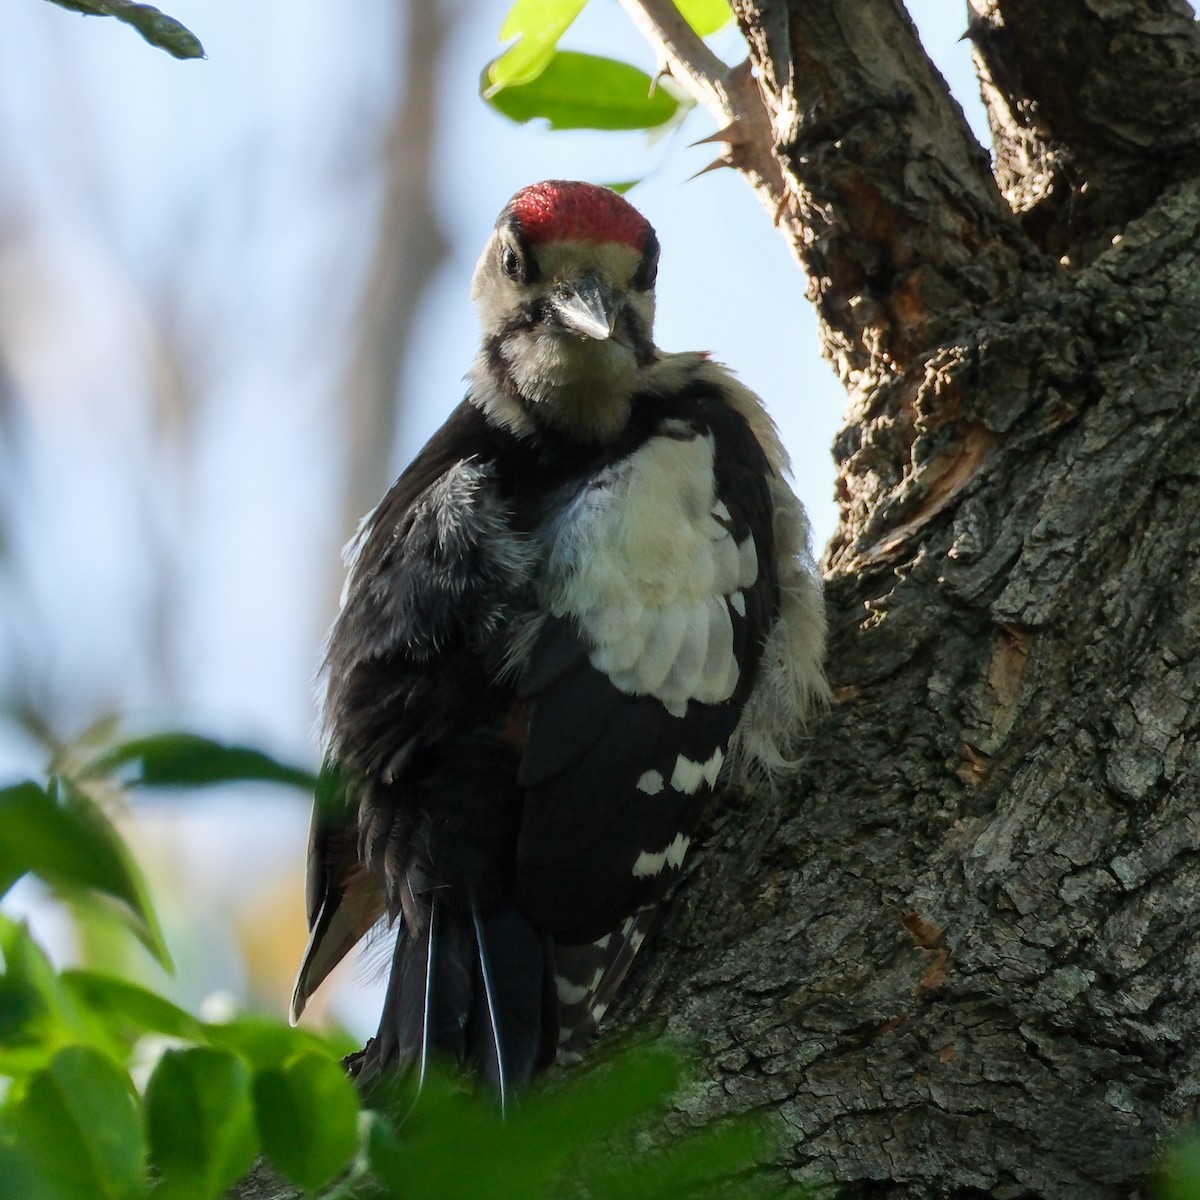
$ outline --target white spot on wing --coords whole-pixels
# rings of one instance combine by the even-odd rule
[[[718,747],[709,759],[704,765],[704,777],[707,783],[711,786],[715,786],[722,765],[724,760],[724,752]]]
[[[667,862],[670,866],[678,868],[682,863],[690,844],[690,837],[679,834],[668,847],[666,853]]]
[[[708,760],[701,762],[694,761],[681,754],[677,758],[671,780],[671,787],[675,791],[690,795],[698,791],[703,781],[712,787],[716,783],[724,758],[724,751],[718,746]]]
[[[632,873],[636,878],[648,878],[657,876],[661,871],[665,863],[665,853],[657,853],[641,852],[633,864]]]
[[[674,791],[688,795],[696,793],[699,789],[704,777],[703,770],[703,764],[694,761],[681,754],[676,761],[670,783],[671,787]]]
[[[656,853],[642,852],[634,864],[632,872],[635,877],[642,878],[657,877],[666,865],[677,869],[682,863],[690,844],[690,838],[683,834],[678,834],[664,850]]]
[[[639,791],[652,796],[662,791],[664,786],[664,779],[662,773],[656,770],[649,770],[641,775],[638,779],[635,786]]]
[[[732,520],[730,511],[723,501],[718,500],[714,505],[711,510],[713,516],[720,521],[728,522]]]
[[[694,794],[699,788],[702,781],[714,787],[724,760],[724,751],[718,746],[709,759],[703,762],[694,761],[681,754],[677,759],[671,781],[672,789],[687,794]]]
[[[746,614],[746,605],[744,595],[742,591],[738,590],[732,593],[728,598],[729,604],[738,615],[744,618]]]
[[[555,981],[558,998],[561,1003],[569,1005],[581,1002],[589,994],[589,990],[586,986],[574,985],[566,978],[560,975],[555,975]]]

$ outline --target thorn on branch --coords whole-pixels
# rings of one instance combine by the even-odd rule
[[[691,143],[691,147],[714,143],[726,143],[732,146],[745,145],[750,139],[750,133],[745,127],[745,122],[740,119],[735,119],[724,127]]]
[[[731,168],[734,164],[725,158],[721,157],[714,160],[689,177],[688,181],[691,182],[711,172],[724,168]]]

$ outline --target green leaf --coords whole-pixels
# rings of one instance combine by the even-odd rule
[[[660,1051],[638,1050],[539,1094],[528,1095],[506,1120],[494,1106],[462,1093],[447,1080],[434,1075],[427,1077],[423,1093],[404,1126],[403,1141],[378,1125],[372,1129],[369,1149],[373,1169],[398,1194],[409,1200],[528,1200],[538,1197],[557,1197],[563,1189],[557,1184],[571,1161],[632,1120],[654,1114],[677,1085],[680,1071],[674,1057]]]
[[[258,781],[279,783],[311,793],[316,785],[316,776],[306,770],[279,762],[261,751],[248,747],[228,744],[185,732],[165,732],[124,742],[110,748],[91,762],[85,772],[86,777],[117,775],[127,786],[180,787],[190,788],[245,781]]]
[[[305,1054],[280,1067],[260,1072],[255,1079],[254,1090],[258,1127],[265,1153],[283,1174],[306,1190],[316,1191],[347,1168],[357,1149],[358,1096],[340,1064],[320,1055]]]
[[[120,836],[97,805],[88,796],[66,780],[54,779],[46,791],[31,781],[0,790],[0,897],[23,875],[32,872],[52,887],[68,894],[84,889],[98,892],[122,903],[125,921],[156,958],[169,969],[170,958],[142,877]]]
[[[250,1072],[243,1062],[231,1054],[202,1046],[165,1052],[147,1083],[145,1103],[151,1162],[159,1175],[154,1192],[155,1200],[215,1200],[252,1167],[258,1150]]]
[[[89,1047],[75,1046],[60,1050],[47,1068],[31,1076],[24,1094],[12,1113],[11,1122],[17,1144],[57,1200],[138,1200],[146,1195],[145,1148],[142,1125],[131,1081],[108,1057]]]
[[[86,836],[87,832],[73,816],[58,806],[46,791],[33,782],[25,782],[0,790],[0,896],[7,892],[18,879],[28,872],[33,872],[51,884],[63,882],[82,887],[93,887],[116,894],[124,883],[119,861],[93,856]]]
[[[36,1163],[27,1152],[20,1148],[6,1144],[3,1138],[3,1130],[0,1128],[0,1196],[22,1200],[60,1200],[61,1194],[47,1178],[39,1171]]]
[[[486,70],[485,99],[506,87],[527,83],[537,77],[552,59],[560,39],[586,5],[587,0],[516,0],[506,17],[500,32],[501,41],[517,37],[517,42],[491,63]]]
[[[768,1143],[761,1125],[751,1120],[729,1122],[693,1135],[666,1135],[659,1120],[681,1077],[677,1057],[657,1047],[629,1050],[609,1062],[527,1094],[503,1118],[494,1105],[463,1091],[460,1083],[435,1073],[427,1077],[422,1095],[398,1132],[379,1119],[371,1125],[368,1147],[372,1170],[398,1195],[408,1200],[556,1200],[567,1191],[612,1200],[683,1200],[722,1194],[720,1182],[737,1180],[737,1195],[748,1197],[780,1196],[777,1178],[752,1174],[767,1158]],[[644,1131],[663,1146],[647,1149],[642,1139]]]
[[[24,923],[0,916],[0,951],[4,959],[4,973],[0,981],[0,1073],[15,1078],[45,1067],[55,1052],[67,1044],[99,1041],[103,1049],[116,1048],[102,1038],[97,1038],[85,1012],[79,1008],[62,984],[53,966],[33,939]]]
[[[61,973],[61,982],[74,1001],[127,1040],[147,1032],[193,1041],[202,1039],[202,1025],[198,1020],[166,999],[137,984],[112,976],[88,970],[68,970]]]
[[[60,777],[51,779],[52,792],[61,796],[63,805],[84,831],[94,853],[119,865],[120,889],[109,893],[122,903],[116,913],[166,972],[173,972],[173,963],[144,877],[123,839],[98,804],[84,791],[69,780]],[[69,889],[60,883],[59,888],[69,893]]]
[[[504,88],[487,98],[498,111],[519,124],[540,117],[548,119],[553,130],[585,128],[615,130],[655,128],[670,120],[679,110],[679,101],[662,87],[655,88],[649,76],[632,65],[597,56],[569,51],[557,51],[543,71],[532,82]]]
[[[10,978],[7,974],[0,977],[0,1046],[6,1047],[15,1045],[35,1043],[39,1040],[36,1028],[45,1011],[41,997],[27,982]]]
[[[676,1200],[718,1194],[713,1185],[742,1175],[763,1162],[767,1151],[767,1141],[762,1128],[746,1120],[708,1129],[678,1140],[652,1153],[642,1153],[633,1158],[606,1156],[589,1176],[595,1192],[610,1200]],[[763,1179],[761,1190],[763,1195],[775,1194],[774,1181]],[[747,1186],[737,1193],[744,1198],[760,1193]],[[787,1193],[794,1200],[803,1200],[793,1188]]]
[[[1153,1194],[1156,1200],[1200,1200],[1200,1139],[1189,1137],[1176,1142],[1165,1154],[1155,1173]]]
[[[146,41],[180,59],[206,57],[199,39],[181,23],[148,4],[135,3],[130,0],[49,0],[60,7],[87,15],[112,16],[134,27]]]
[[[315,1054],[335,1062],[357,1049],[358,1045],[344,1036],[337,1039],[322,1037],[305,1029],[293,1028],[284,1022],[257,1015],[242,1015],[228,1022],[203,1025],[204,1040],[211,1045],[226,1049],[245,1059],[257,1070],[279,1067],[302,1054]]]
[[[687,22],[700,37],[707,37],[719,31],[733,20],[733,13],[728,0],[675,0],[676,6]]]

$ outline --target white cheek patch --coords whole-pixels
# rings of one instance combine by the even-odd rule
[[[690,844],[690,838],[680,833],[663,851],[655,853],[643,852],[639,855],[633,866],[632,873],[636,878],[652,878],[658,876],[666,866],[677,869],[682,863]]]
[[[656,696],[673,715],[684,716],[688,702],[719,703],[731,697],[738,680],[731,609],[744,616],[745,604],[738,590],[752,585],[758,576],[758,560],[752,537],[738,544],[731,532],[732,517],[726,504],[715,499],[714,450],[711,436],[673,430],[673,436],[656,435],[629,457],[605,471],[566,507],[550,528],[546,575],[542,583],[542,602],[557,616],[572,616],[593,647],[589,661],[626,694]]]

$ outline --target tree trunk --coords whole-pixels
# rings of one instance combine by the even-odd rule
[[[971,31],[997,145],[994,175],[896,0],[734,0],[751,52],[781,175],[752,174],[810,277],[828,356],[849,390],[849,423],[835,445],[843,522],[825,558],[836,708],[812,726],[809,759],[796,789],[778,802],[719,813],[653,946],[643,953],[619,1024],[655,1015],[701,1053],[698,1084],[680,1105],[687,1124],[755,1110],[777,1114],[782,1137],[777,1166],[798,1180],[842,1183],[841,1197],[1111,1198],[1137,1195],[1169,1135],[1193,1119],[1200,1077],[1200,718],[1190,716],[1200,681],[1200,190],[1196,171],[1200,45],[1191,8],[1174,0],[972,0]]]

